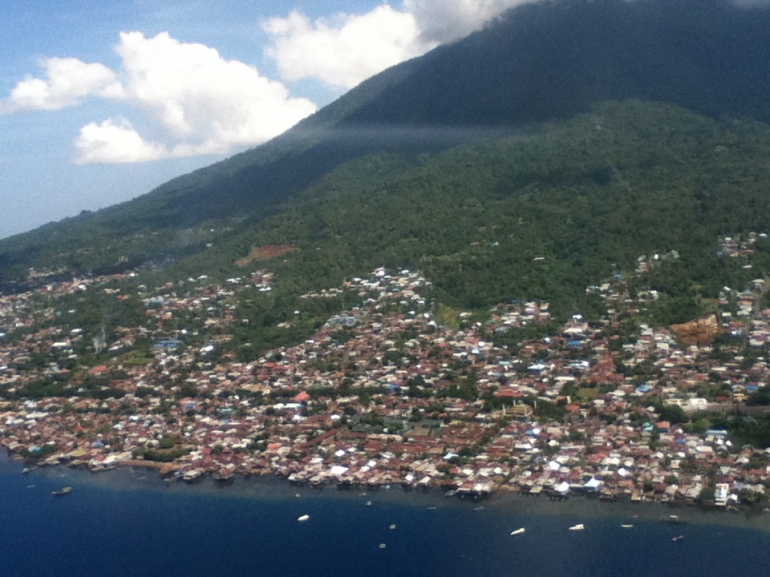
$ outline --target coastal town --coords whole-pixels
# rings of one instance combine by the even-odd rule
[[[310,304],[346,295],[358,304],[331,315],[302,343],[272,348],[250,360],[239,359],[228,344],[249,319],[241,315],[244,299],[268,298],[277,279],[267,268],[217,282],[203,276],[152,287],[143,285],[137,272],[47,282],[42,274],[35,289],[0,297],[0,444],[31,467],[82,466],[97,472],[120,466],[154,467],[168,481],[194,482],[209,474],[224,485],[240,477],[270,474],[313,486],[439,488],[449,495],[483,496],[502,490],[559,499],[587,493],[606,500],[697,503],[729,508],[765,503],[770,485],[770,449],[737,443],[726,426],[732,415],[765,410],[753,402],[769,381],[770,309],[764,309],[765,279],[755,279],[746,287],[725,287],[710,314],[685,325],[658,327],[645,321],[644,308],[659,297],[653,290],[631,294],[623,273],[585,290],[602,301],[607,314],[590,320],[577,310],[565,323],[553,320],[548,302],[511,300],[482,313],[453,310],[430,301],[431,282],[417,271],[379,269],[336,287],[302,294],[301,301]],[[720,239],[720,256],[749,264],[755,235]],[[78,307],[96,299],[126,314],[116,319],[91,319]],[[640,258],[634,275],[641,276],[675,253]],[[284,320],[274,328],[289,331],[296,321]]]

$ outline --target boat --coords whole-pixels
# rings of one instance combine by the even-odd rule
[[[304,522],[308,521],[310,517],[308,514],[305,514],[298,517],[297,521],[300,522]]]
[[[52,494],[54,496],[61,496],[66,495],[72,492],[73,488],[68,486],[56,491],[53,491]]]
[[[569,527],[569,530],[572,531],[581,531],[585,529],[585,526],[582,524],[579,524]]]
[[[390,530],[395,530],[397,528],[396,524],[392,524],[389,526]]]
[[[186,472],[182,475],[182,480],[187,483],[195,483],[202,480],[205,470],[196,468],[197,469],[192,469]]]
[[[384,549],[388,546],[384,543],[380,543],[382,544],[379,544],[379,548],[382,549]]]
[[[661,516],[660,521],[672,524],[684,524],[688,522],[677,515],[671,515],[665,516]]]
[[[684,536],[683,535],[679,535],[672,538],[673,543],[674,542],[679,542],[684,540]]]
[[[631,524],[621,524],[621,528],[628,529],[632,528],[635,526]]]
[[[213,473],[212,477],[218,485],[228,485],[233,483],[234,475],[231,471],[224,471],[220,470]]]
[[[515,535],[519,535],[525,533],[526,529],[524,528],[520,528],[511,532],[510,535],[515,536]]]

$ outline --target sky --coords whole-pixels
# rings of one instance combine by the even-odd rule
[[[522,0],[319,0],[1,0],[0,5],[0,189],[0,238],[13,235],[55,220],[129,200],[175,177],[268,141],[371,76],[395,64],[423,54],[442,43],[458,40]]]

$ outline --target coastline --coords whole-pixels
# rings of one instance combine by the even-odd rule
[[[27,478],[67,484],[105,491],[136,492],[149,491],[211,498],[282,501],[288,504],[301,500],[328,501],[332,500],[359,501],[363,504],[394,505],[425,509],[447,509],[485,514],[505,515],[514,518],[521,516],[550,518],[579,519],[589,522],[614,520],[619,523],[658,522],[670,515],[677,515],[686,526],[691,525],[749,529],[770,533],[770,514],[754,510],[729,511],[722,509],[705,510],[693,505],[652,502],[635,503],[623,498],[609,502],[595,496],[575,495],[559,500],[552,500],[545,496],[524,495],[510,491],[499,491],[483,497],[461,496],[447,497],[439,488],[405,489],[399,485],[370,488],[329,484],[314,486],[289,482],[286,478],[272,474],[237,476],[227,485],[218,484],[210,474],[205,475],[200,482],[186,483],[179,479],[165,480],[158,473],[161,463],[136,461],[110,470],[95,472],[83,467],[41,467],[28,472]],[[21,476],[25,463],[0,452],[0,474]]]

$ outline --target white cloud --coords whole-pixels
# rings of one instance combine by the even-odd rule
[[[291,98],[284,85],[261,76],[256,68],[238,61],[222,59],[216,50],[201,44],[184,44],[163,33],[153,38],[146,38],[139,32],[121,33],[121,43],[115,48],[123,63],[124,99],[131,104],[140,107],[178,139],[191,139],[199,142],[210,139],[230,144],[248,144],[262,142],[282,132],[316,110],[316,106],[307,99]]]
[[[396,10],[384,4],[363,15],[339,14],[331,19],[319,19],[313,22],[300,12],[294,11],[286,18],[272,18],[264,23],[263,28],[273,36],[273,42],[266,52],[278,65],[282,78],[289,81],[310,77],[318,78],[328,85],[337,88],[351,88],[367,78],[393,65],[421,54],[436,46],[435,42],[426,43],[421,40],[418,24],[413,14]]]
[[[282,83],[263,77],[255,67],[238,61],[224,59],[215,49],[201,44],[183,43],[165,33],[149,38],[138,32],[123,32],[115,49],[123,64],[115,71],[99,63],[86,63],[74,58],[48,58],[40,61],[45,74],[20,81],[6,99],[0,99],[0,114],[29,110],[56,110],[80,104],[88,97],[97,97],[131,108],[158,136],[151,142],[121,118],[84,125],[75,143],[75,162],[138,162],[164,158],[226,152],[231,146],[257,144],[276,136],[317,109],[308,99],[293,98]],[[274,18],[263,23],[273,40],[265,52],[276,61],[282,78],[289,81],[315,77],[337,89],[347,89],[392,65],[423,54],[438,45],[467,35],[507,9],[530,0],[404,0],[395,8],[386,2],[364,14],[342,14],[312,21],[296,10],[285,18]]]
[[[485,23],[500,15],[507,10],[519,5],[532,2],[537,0],[404,0],[403,5],[404,9],[414,15],[419,24],[423,41],[434,41],[442,43],[454,41],[482,28]]]
[[[110,68],[98,63],[85,63],[74,58],[46,58],[41,61],[41,66],[45,71],[46,78],[42,79],[29,76],[16,85],[8,98],[0,100],[0,113],[9,113],[30,110],[43,110],[52,111],[79,104],[83,98],[94,95],[110,98],[120,96],[121,88],[116,75]]]
[[[163,145],[147,143],[131,126],[128,122],[122,119],[104,121],[100,124],[91,123],[81,128],[80,135],[75,142],[77,153],[75,160],[77,164],[102,163],[125,163],[140,162],[167,157],[168,155]]]
[[[141,162],[165,158],[227,152],[232,145],[259,144],[281,133],[317,109],[308,99],[291,97],[284,85],[260,75],[256,68],[239,61],[223,59],[216,50],[205,45],[180,42],[163,33],[149,39],[139,32],[120,33],[120,41],[115,49],[123,64],[117,72],[101,64],[88,64],[73,58],[50,58],[43,61],[46,79],[27,78],[18,83],[8,98],[0,101],[0,114],[26,110],[56,110],[81,103],[85,97],[96,96],[130,107],[142,114],[142,119],[163,130],[162,142],[148,142],[123,118],[90,123],[83,127],[75,143],[77,163]]]
[[[396,9],[385,3],[364,14],[339,14],[332,18],[322,18],[311,22],[302,12],[294,11],[284,18],[273,18],[266,21],[262,27],[274,37],[266,52],[278,65],[282,79],[292,81],[304,78],[316,78],[332,88],[351,88],[367,78],[405,60],[424,54],[441,43],[457,40],[480,28],[487,22],[512,7],[537,0],[402,0],[401,9]]]
[[[146,142],[127,120],[119,118],[107,120],[99,124],[90,123],[82,128],[75,142],[77,153],[75,160],[76,164],[115,163],[131,163],[198,155],[226,153],[229,145],[221,141],[213,139],[194,145],[184,143],[169,147],[161,143]]]

